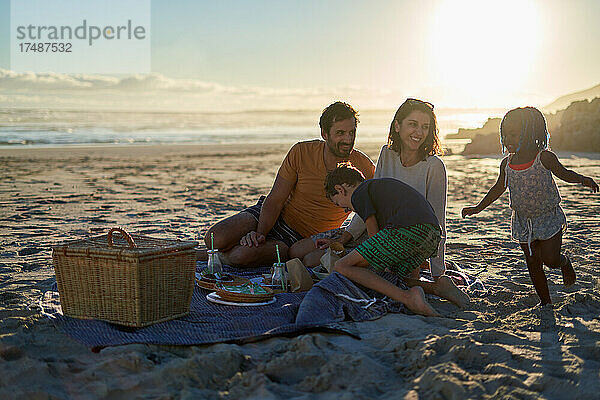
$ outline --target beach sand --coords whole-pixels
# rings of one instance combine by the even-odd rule
[[[0,151],[0,399],[109,398],[215,398],[285,398],[362,399],[385,398],[462,399],[466,398],[563,399],[598,399],[600,391],[600,302],[598,273],[600,264],[600,197],[581,187],[558,182],[569,224],[562,248],[569,253],[578,275],[577,284],[565,289],[559,271],[547,271],[554,309],[540,308],[519,246],[510,240],[508,199],[506,195],[475,218],[460,219],[461,207],[475,204],[496,180],[500,158],[443,157],[448,170],[448,258],[473,267],[491,291],[487,297],[473,299],[471,306],[463,311],[444,301],[433,299],[431,304],[444,315],[438,318],[392,314],[375,321],[356,324],[362,340],[342,335],[316,332],[289,338],[278,337],[246,345],[162,346],[139,344],[107,348],[96,354],[65,335],[39,312],[38,297],[50,287],[54,274],[51,257],[51,245],[100,233],[114,226],[159,237],[197,239],[214,222],[254,203],[259,195],[266,194],[289,145],[254,145],[230,146],[141,146],[35,149],[13,148]],[[565,165],[600,181],[600,154],[559,154]],[[375,161],[381,144],[371,144],[360,147]]]

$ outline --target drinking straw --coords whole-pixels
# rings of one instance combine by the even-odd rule
[[[276,244],[276,251],[277,255],[278,263],[281,263],[279,251],[278,244]]]
[[[214,274],[214,234],[215,233],[211,232],[211,248],[208,263],[208,269],[210,273],[210,274]]]

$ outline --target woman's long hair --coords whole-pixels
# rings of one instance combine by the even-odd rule
[[[443,151],[439,135],[438,127],[433,104],[421,100],[409,98],[398,108],[391,123],[388,138],[388,148],[400,154],[402,145],[399,133],[395,129],[394,122],[397,121],[401,126],[404,119],[415,110],[422,111],[430,117],[430,122],[428,134],[419,149],[419,152],[423,160],[428,156],[433,155],[442,155]]]

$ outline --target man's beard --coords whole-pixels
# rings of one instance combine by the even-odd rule
[[[348,158],[350,155],[353,149],[354,143],[350,144],[351,145],[341,143],[337,143],[337,145],[333,146],[328,142],[327,141],[327,145],[331,153],[338,157],[343,158]],[[350,147],[347,151],[340,148],[341,145],[348,146]]]

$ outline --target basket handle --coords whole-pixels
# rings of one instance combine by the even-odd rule
[[[114,232],[119,232],[127,241],[131,249],[132,248],[136,248],[137,246],[135,243],[133,239],[126,231],[121,228],[111,228],[108,233],[107,239],[108,243],[108,245],[112,248],[113,244],[112,236]]]

